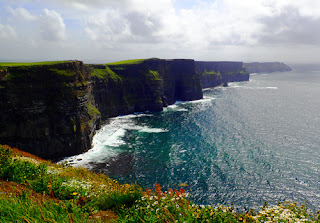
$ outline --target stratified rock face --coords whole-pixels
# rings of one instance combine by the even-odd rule
[[[98,109],[100,111],[102,120],[105,120],[110,117],[132,113],[134,111],[130,111],[128,103],[125,95],[123,82],[121,78],[104,65],[89,65],[91,72],[91,78],[93,86],[93,96],[95,100],[95,105]]]
[[[194,100],[203,98],[200,77],[195,71],[194,62],[193,60],[186,60],[180,59],[172,60],[150,59],[138,64],[120,65],[115,65],[109,66],[122,80],[124,87],[124,93],[129,106],[129,112],[150,111],[161,111],[163,107],[172,104],[178,100]]]
[[[291,71],[292,69],[287,65],[283,63],[277,62],[268,62],[262,63],[255,62],[251,63],[246,63],[244,64],[246,69],[249,73],[263,73],[280,72]]]
[[[76,61],[51,65],[7,67],[6,75],[2,75],[0,82],[0,144],[7,144],[11,146],[18,147],[24,150],[45,158],[53,159],[76,154],[85,151],[90,148],[93,135],[95,130],[99,125],[100,117],[99,113],[95,107],[91,91],[92,87],[89,81],[90,75],[88,67],[84,66],[82,62]]]
[[[200,74],[201,78],[202,87],[205,88],[213,87],[221,85],[223,83],[243,81],[248,81],[249,79],[249,75],[243,65],[243,62],[228,62],[230,61],[223,62],[225,61],[219,62],[212,62],[196,61],[195,64],[196,71]]]
[[[195,65],[194,60],[176,59],[174,60],[160,60],[158,68],[160,76],[163,80],[163,93],[162,97],[164,106],[170,105],[174,103],[178,100],[186,101],[191,100],[195,100],[202,99],[203,97],[201,82],[199,74],[195,72]]]
[[[151,62],[149,65],[148,60],[138,64],[129,64],[110,66],[110,68],[118,78],[119,82],[119,88],[122,89],[124,102],[121,102],[121,104],[127,104],[127,109],[123,113],[127,112],[128,113],[150,111],[161,111],[163,106],[162,105],[162,97],[161,99],[162,92],[163,82],[160,77],[158,72]]]

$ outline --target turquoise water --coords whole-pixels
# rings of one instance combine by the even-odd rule
[[[256,208],[264,202],[275,203],[288,199],[304,203],[315,209],[320,205],[320,95],[320,66],[308,66],[296,65],[293,72],[252,75],[249,82],[233,83],[227,88],[204,89],[204,100],[189,102],[179,102],[159,113],[130,115],[111,119],[95,136],[92,150],[84,154],[66,159],[76,165],[83,165],[96,171],[106,173],[122,182],[136,182],[151,189],[156,181],[166,188],[180,188],[178,184],[185,183],[190,186],[185,189],[191,193],[191,199],[199,204],[233,204],[237,209]]]

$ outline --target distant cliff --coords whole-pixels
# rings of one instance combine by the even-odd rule
[[[218,86],[224,83],[233,82],[244,81],[248,81],[249,79],[249,74],[244,67],[243,62],[231,62],[227,61],[223,62],[214,62],[196,61],[195,64],[196,72],[198,72],[201,77],[202,88],[206,88]]]
[[[246,70],[250,73],[265,73],[278,72],[291,71],[292,69],[287,65],[283,63],[277,62],[266,62],[264,63],[254,62],[252,63],[244,63]]]

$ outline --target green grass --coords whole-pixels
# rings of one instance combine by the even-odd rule
[[[23,185],[38,193],[48,195],[61,200],[73,200],[76,202],[83,198],[82,208],[86,210],[118,209],[124,205],[129,206],[133,204],[135,200],[141,196],[141,188],[134,184],[121,184],[101,174],[96,174],[83,168],[74,168],[66,166],[48,163],[43,163],[33,159],[13,155],[10,147],[0,145],[0,179],[7,181],[12,181]]]
[[[114,81],[117,82],[118,82],[122,80],[120,76],[119,76],[108,67],[105,68],[107,69],[91,69],[91,75],[94,76],[95,76],[100,79],[104,79],[106,80],[110,78]]]
[[[151,80],[161,80],[161,79],[157,71],[149,70],[147,70],[149,71],[145,73],[146,77]]]
[[[110,65],[128,65],[135,64],[139,64],[149,59],[135,59],[133,60],[128,60],[116,62],[106,64],[107,66]]]
[[[90,103],[89,104],[88,102],[87,107],[89,111],[89,114],[93,116],[96,115],[100,115],[101,114],[99,110],[93,105]]]
[[[77,74],[76,73],[76,72],[71,70],[61,69],[63,70],[55,69],[49,69],[51,72],[59,76],[62,76],[71,77]]]
[[[93,222],[89,217],[89,213],[83,211],[81,207],[77,205],[72,201],[62,201],[58,202],[50,201],[44,199],[42,202],[38,202],[33,199],[31,194],[23,193],[19,196],[13,196],[9,197],[0,196],[0,205],[1,209],[0,214],[0,221],[3,222]]]
[[[0,62],[0,66],[4,67],[21,66],[27,66],[44,65],[49,65],[63,63],[70,62],[68,61],[46,61],[44,62]]]

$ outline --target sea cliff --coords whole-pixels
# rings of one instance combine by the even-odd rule
[[[160,111],[165,107],[174,103],[178,100],[197,100],[203,98],[202,87],[213,87],[227,82],[248,80],[249,76],[243,67],[242,62],[197,62],[187,59],[166,60],[153,58],[145,60],[126,61],[108,64],[85,65],[80,61],[68,61],[53,63],[44,63],[0,66],[0,127],[0,144],[7,144],[47,159],[56,159],[81,153],[91,148],[92,139],[95,131],[100,128],[100,123],[111,117],[133,113],[149,111],[153,112]]]
[[[89,68],[81,62],[76,61],[49,65],[23,66],[11,66],[3,70],[3,74],[0,80],[0,143],[22,148],[25,151],[38,155],[44,158],[57,158],[64,156],[72,155],[86,150],[91,147],[91,143],[94,132],[99,126],[100,114],[94,106],[94,99],[91,93],[92,89]]]
[[[204,88],[215,87],[225,83],[232,82],[244,81],[248,81],[249,79],[249,74],[246,70],[243,64],[243,62],[232,62],[226,61],[216,62],[200,61],[196,61],[195,63],[196,71],[200,74],[201,78],[202,86]]]
[[[254,63],[244,63],[246,70],[250,73],[263,73],[280,72],[291,71],[292,69],[287,65],[283,63],[277,62],[266,62],[262,63],[256,62],[252,62]]]

